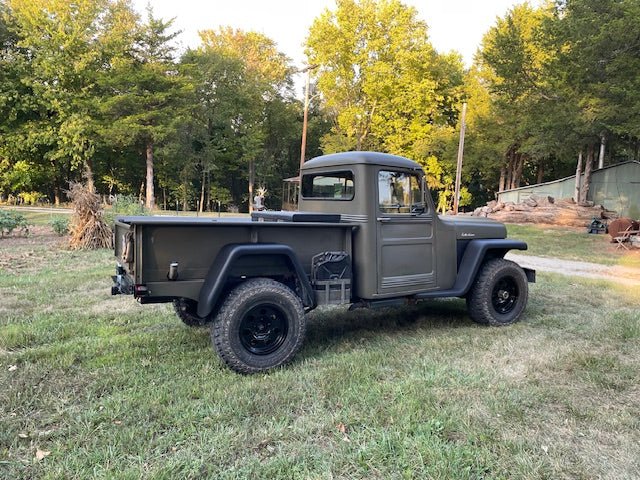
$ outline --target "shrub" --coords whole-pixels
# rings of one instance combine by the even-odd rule
[[[69,218],[65,216],[58,216],[52,218],[49,222],[49,224],[52,228],[55,233],[59,236],[63,236],[69,233]]]
[[[15,211],[7,210],[0,210],[0,236],[10,235],[14,230],[19,229],[21,233],[25,234],[25,235],[29,233],[29,225],[25,217],[21,214]]]
[[[105,213],[105,221],[110,225],[114,225],[115,217],[120,216],[125,216],[148,215],[149,213],[147,209],[141,204],[135,196],[129,195],[118,195],[112,205],[112,209]]]
[[[40,200],[41,199],[45,197],[44,195],[38,192],[32,191],[30,192],[23,192],[18,194],[18,195],[22,200],[24,204],[29,205],[36,205]]]

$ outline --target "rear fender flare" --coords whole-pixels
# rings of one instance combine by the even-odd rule
[[[197,312],[199,317],[204,318],[211,314],[228,280],[234,264],[242,257],[263,255],[272,256],[283,256],[302,287],[302,294],[301,299],[305,308],[315,308],[315,296],[308,278],[293,250],[288,245],[263,243],[261,244],[230,244],[223,247],[210,267],[199,295]]]

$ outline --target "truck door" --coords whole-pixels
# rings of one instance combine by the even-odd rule
[[[434,213],[429,207],[430,203],[425,201],[419,175],[407,172],[381,169],[378,173],[377,250],[378,295],[404,295],[435,288],[436,284],[434,253]]]

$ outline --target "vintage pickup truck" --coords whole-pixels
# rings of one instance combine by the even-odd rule
[[[322,156],[306,162],[301,172],[301,188],[298,211],[256,212],[249,218],[207,218],[142,216],[117,218],[115,225],[115,255],[118,261],[112,294],[132,294],[141,303],[173,302],[178,317],[191,327],[211,323],[212,344],[224,363],[241,374],[260,372],[288,363],[303,345],[306,329],[305,314],[320,305],[351,304],[352,308],[396,305],[440,297],[465,297],[472,321],[500,327],[518,320],[528,300],[528,282],[535,282],[535,273],[503,258],[510,249],[526,250],[526,243],[506,238],[506,226],[491,220],[459,216],[437,216],[420,164],[402,157],[372,152],[349,152]]]

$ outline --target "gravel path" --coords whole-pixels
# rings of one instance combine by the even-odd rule
[[[541,271],[557,273],[565,275],[582,277],[596,279],[603,279],[630,286],[640,286],[640,269],[627,267],[604,265],[584,262],[517,254],[510,252],[504,257],[526,267]]]

